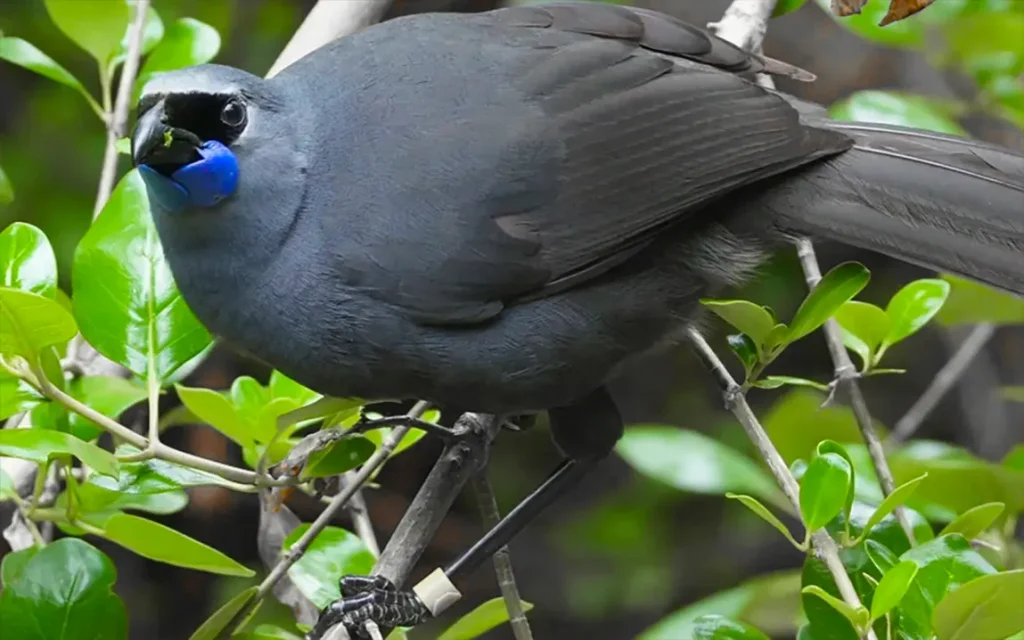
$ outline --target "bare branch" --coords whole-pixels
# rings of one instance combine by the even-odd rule
[[[504,546],[493,555],[493,563],[498,584],[504,601],[515,640],[533,640],[532,632],[525,613],[515,578],[508,547]],[[476,496],[485,529],[494,528],[500,521],[500,513],[492,487],[487,474],[487,468],[483,468],[473,479],[473,489]]]
[[[883,494],[888,497],[895,489],[895,481],[885,455],[885,451],[874,425],[864,397],[859,385],[857,371],[842,341],[841,327],[833,317],[824,324],[824,331],[828,347],[834,364],[837,388],[845,392],[848,397],[862,436],[868,451]],[[802,237],[796,241],[798,255],[805,274],[806,281],[809,289],[813,290],[821,280],[821,273],[811,241]],[[904,531],[911,545],[916,545],[913,529],[904,509],[901,505],[895,509],[894,514]]]
[[[341,1],[320,0],[313,8],[268,72],[266,77],[272,77],[304,56],[331,41],[359,30],[379,21],[391,5],[391,0],[349,0]]]
[[[885,444],[892,446],[906,440],[915,432],[935,408],[941,400],[963,375],[977,356],[995,333],[996,327],[990,323],[982,323],[975,326],[954,354],[938,372],[927,389],[897,423]]]

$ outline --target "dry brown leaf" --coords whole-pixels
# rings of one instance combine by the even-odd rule
[[[837,16],[844,17],[860,13],[862,8],[866,5],[869,0],[831,0],[831,6],[832,10]]]
[[[890,6],[887,14],[879,24],[884,27],[889,24],[906,18],[924,9],[934,2],[934,0],[891,0]]]

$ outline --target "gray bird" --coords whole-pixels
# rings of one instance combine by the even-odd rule
[[[823,236],[1024,295],[1024,155],[978,142],[898,127],[830,121],[822,108],[756,85],[752,78],[762,71],[800,76],[799,70],[746,52],[693,26],[659,13],[610,4],[564,4],[510,8],[475,15],[427,14],[393,20],[322,47],[269,81],[225,66],[206,65],[160,75],[144,88],[133,144],[134,161],[143,168],[160,237],[182,295],[203,323],[220,337],[324,395],[422,399],[449,407],[502,415],[548,411],[554,439],[568,459],[516,512],[446,571],[452,577],[476,566],[611,450],[623,427],[604,385],[624,363],[675,342],[698,314],[699,298],[748,278],[773,248],[795,235]],[[415,593],[398,591],[384,579],[343,579],[343,599],[325,610],[312,638],[337,621],[360,633],[359,622],[372,618],[383,625],[414,624],[431,614]]]

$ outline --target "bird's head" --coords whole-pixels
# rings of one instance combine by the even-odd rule
[[[215,207],[233,196],[240,188],[241,174],[255,164],[266,165],[275,153],[273,139],[287,131],[278,126],[282,118],[280,101],[263,79],[233,68],[217,65],[202,65],[159,75],[144,86],[138,105],[138,121],[132,136],[132,157],[157,205],[166,212]],[[278,135],[270,135],[277,127]]]

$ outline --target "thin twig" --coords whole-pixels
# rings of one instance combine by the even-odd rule
[[[372,521],[369,515],[367,504],[361,488],[354,493],[345,507],[353,521],[354,528],[356,533],[375,557],[379,557],[381,552],[374,530]],[[342,476],[343,484],[354,483],[355,473],[350,471]]]
[[[959,346],[954,354],[938,372],[927,389],[897,423],[886,442],[890,447],[904,441],[914,433],[937,406],[941,400],[962,376],[995,333],[996,329],[995,325],[990,323],[982,323],[975,326],[967,337]]]
[[[141,50],[146,19],[151,0],[135,0],[135,16],[130,29],[129,44],[126,57],[123,64],[117,92],[112,112],[105,113],[107,125],[107,138],[97,196],[93,214],[94,219],[100,212],[112,193],[115,181],[119,154],[116,148],[116,143],[125,133],[134,84],[139,66]]]
[[[888,497],[895,489],[895,481],[887,460],[884,448],[875,428],[863,394],[858,382],[858,373],[842,340],[842,330],[835,318],[831,318],[824,324],[824,332],[835,370],[837,388],[845,391],[848,397],[860,431],[868,451],[883,494]],[[805,238],[801,238],[796,241],[797,251],[805,276],[808,287],[812,291],[818,284],[822,277],[812,242]],[[894,514],[904,531],[911,545],[916,545],[913,529],[904,509],[901,505],[894,510]]]
[[[750,408],[740,387],[725,366],[698,331],[690,327],[687,333],[696,350],[698,356],[715,378],[722,392],[727,409],[735,415],[787,498],[799,514],[799,486],[782,457]],[[838,546],[823,527],[811,535],[812,546],[817,556],[825,563],[835,582],[844,601],[854,607],[863,606],[840,558]],[[874,632],[868,628],[867,637],[871,640],[875,640]]]
[[[508,614],[510,627],[516,640],[533,640],[532,632],[524,610],[522,601],[518,590],[508,547],[503,545],[492,557],[497,580]],[[491,529],[500,522],[500,514],[496,499],[485,467],[479,471],[472,481],[474,491],[485,529]]]

